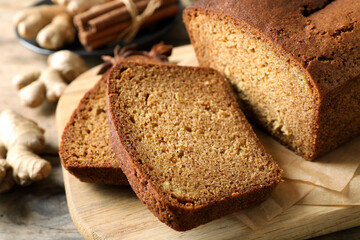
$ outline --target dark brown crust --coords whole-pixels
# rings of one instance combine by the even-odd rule
[[[324,95],[333,89],[360,75],[360,66],[357,62],[360,55],[360,44],[358,40],[360,37],[360,2],[356,1],[342,0],[335,1],[325,0],[269,1],[245,0],[225,0],[221,1],[217,0],[199,0],[190,8],[185,11],[196,11],[200,9],[213,11],[217,14],[223,14],[245,23],[260,32],[265,37],[295,58],[300,64],[306,68],[309,73],[313,78],[314,83]],[[306,8],[313,13],[311,15],[306,14],[304,8]],[[336,19],[337,24],[333,23]]]
[[[239,193],[218,199],[209,200],[207,203],[199,205],[195,203],[191,204],[185,204],[161,191],[159,187],[154,184],[146,170],[139,162],[133,154],[134,148],[126,135],[121,131],[122,125],[115,117],[115,103],[118,99],[116,96],[115,79],[120,76],[121,68],[131,67],[131,64],[123,64],[113,69],[108,81],[108,93],[107,97],[108,109],[108,115],[110,127],[110,135],[115,153],[121,162],[121,167],[124,171],[133,190],[150,211],[162,221],[174,229],[180,231],[188,230],[241,209],[257,205],[269,197],[271,192],[280,180],[282,170],[278,168],[274,171],[274,175],[269,182],[266,182],[261,186]],[[239,113],[243,116],[244,122],[247,126],[250,133],[250,137],[256,139],[256,147],[266,159],[274,163],[272,159],[265,151],[240,110],[238,109]],[[230,86],[224,81],[224,85],[227,86],[225,93],[232,97],[232,103],[237,105],[236,101],[231,92]],[[201,68],[181,67],[184,69],[192,71],[197,71]],[[215,70],[206,69],[206,71],[212,72]]]
[[[67,169],[70,173],[76,177],[81,181],[85,182],[101,184],[128,185],[128,182],[126,177],[119,166],[92,166],[91,163],[83,163],[83,165],[72,163],[72,158],[69,154],[71,150],[71,142],[74,137],[73,132],[75,122],[80,121],[85,108],[94,95],[96,95],[100,87],[106,80],[105,74],[90,90],[88,90],[77,106],[72,115],[63,132],[59,149],[60,158],[65,169]]]
[[[123,173],[123,172],[120,168],[108,167],[110,168],[102,167],[93,167],[85,166],[87,167],[68,166],[66,169],[73,175],[81,181],[84,182],[98,184],[102,184],[117,185],[124,186],[129,185],[129,184],[126,177]]]
[[[318,122],[318,133],[315,146],[314,157],[320,156],[334,149],[343,143],[359,135],[360,133],[360,76],[350,81],[333,91],[333,94],[323,99],[321,104]]]
[[[315,124],[313,128],[313,136],[311,154],[305,155],[299,152],[306,160],[313,160],[354,137],[360,134],[360,103],[359,99],[360,91],[360,2],[356,1],[342,0],[335,1],[323,0],[273,1],[241,0],[237,1],[200,0],[184,11],[183,16],[185,25],[189,19],[188,14],[214,14],[224,19],[231,18],[240,25],[245,25],[262,36],[262,40],[271,43],[281,55],[285,56],[295,65],[300,66],[310,84],[317,99],[314,105]],[[192,42],[194,40],[189,32]],[[289,147],[289,143],[284,143]]]

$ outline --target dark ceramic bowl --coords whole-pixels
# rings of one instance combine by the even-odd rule
[[[115,44],[105,46],[101,48],[91,51],[87,51],[81,44],[77,38],[74,43],[65,46],[61,49],[55,50],[51,50],[43,48],[38,45],[34,39],[25,39],[20,36],[15,26],[15,33],[17,38],[23,46],[34,52],[47,55],[51,54],[59,50],[67,49],[72,51],[82,56],[91,56],[112,55]],[[139,31],[137,35],[129,44],[136,44],[140,48],[143,46],[148,46],[160,41],[162,36],[168,32],[181,18],[181,9],[177,15],[169,19],[165,19],[161,21],[146,29]],[[37,3],[32,6],[45,5],[45,4],[49,5],[53,4],[51,0],[45,0]],[[121,46],[125,45],[121,40],[117,44]]]

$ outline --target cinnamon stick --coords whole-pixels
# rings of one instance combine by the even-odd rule
[[[97,17],[113,10],[119,8],[125,7],[125,5],[120,1],[111,1],[106,3],[94,6],[94,7],[82,13],[78,14],[74,16],[74,25],[77,26],[80,31],[86,31],[88,28],[88,21]],[[132,1],[136,4],[138,2],[143,1],[141,0],[134,0]]]
[[[157,9],[152,15],[144,19],[144,20],[140,28],[141,29],[147,28],[148,27],[163,19],[169,18],[174,16],[178,13],[179,9],[178,5],[176,4],[172,4],[174,5],[169,5],[165,7]]]
[[[96,39],[113,34],[114,33],[119,33],[128,27],[131,23],[131,19],[130,18],[125,21],[117,24],[115,24],[101,31],[95,31],[91,30],[87,31],[80,31],[79,34],[79,38],[81,38],[82,42],[87,43]],[[163,15],[164,13],[153,16],[154,21],[151,19],[150,23],[158,20],[161,20],[161,17],[170,17],[174,15],[178,12],[173,11],[175,10],[174,8],[170,8],[170,10],[167,14]],[[175,6],[173,5],[168,5],[170,6],[165,6],[158,9],[153,13],[155,13],[161,11],[166,8]],[[144,19],[143,25],[148,23],[149,19]]]
[[[100,14],[93,18],[87,20],[87,22],[85,25],[86,31],[91,31],[95,32],[100,31],[109,27],[111,27],[118,23],[126,21],[131,19],[131,17],[127,9],[123,4],[122,7],[119,7],[106,12],[102,12],[105,9],[101,9],[98,11],[103,13],[101,14]],[[149,2],[149,0],[137,0],[136,2],[134,1],[139,13],[142,13],[146,7]],[[161,8],[178,2],[178,0],[162,0]],[[76,20],[79,21],[83,21],[80,19]],[[117,6],[122,6],[120,5],[114,5]],[[95,14],[95,12],[93,16],[97,15]]]
[[[83,32],[79,32],[79,38],[81,42],[81,43],[85,44],[89,44],[88,43],[101,38],[106,37],[110,35],[117,35],[131,25],[131,21],[127,21],[123,23],[120,23],[112,27],[105,29],[102,31],[97,32],[89,31]]]
[[[105,46],[105,45],[113,42],[116,41],[117,37],[117,35],[110,35],[106,37],[104,37],[89,43],[85,45],[84,45],[86,49],[90,51],[100,47]]]
[[[86,35],[87,34],[82,33],[80,39],[81,43],[85,46],[87,50],[93,50],[97,48],[105,45],[109,43],[113,43],[117,40],[119,35],[126,27],[123,28],[118,26],[114,26],[107,29],[105,35],[104,31],[94,33]],[[161,20],[174,16],[178,13],[179,9],[177,4],[173,4],[156,10],[153,14],[145,19],[140,29],[145,28]],[[131,23],[131,19],[130,21],[120,24],[124,26],[128,24],[128,27]]]

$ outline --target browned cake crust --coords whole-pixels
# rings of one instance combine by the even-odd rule
[[[184,11],[183,17],[200,64],[212,67],[224,74],[237,89],[247,113],[253,116],[266,129],[286,145],[308,160],[312,160],[337,147],[360,133],[360,6],[360,1],[344,0],[306,0],[288,1],[268,0],[264,1],[252,0],[198,0],[196,4]],[[271,98],[271,92],[277,92],[277,97]],[[295,86],[287,86],[290,81]]]
[[[63,132],[59,149],[59,153],[63,166],[72,174],[80,180],[84,182],[103,184],[128,185],[128,181],[123,173],[112,149],[110,141],[106,110],[106,92],[107,88],[106,79],[104,75],[96,84],[93,88],[88,91],[81,100],[78,106],[72,115]]]
[[[185,231],[244,208],[254,206],[265,200],[279,181],[282,171],[264,150],[238,106],[229,85],[223,77],[212,69],[158,65],[126,63],[116,66],[111,73],[108,82],[108,109],[111,138],[114,150],[133,190],[159,220],[179,231]]]

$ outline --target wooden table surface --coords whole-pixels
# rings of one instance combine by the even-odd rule
[[[18,73],[46,67],[46,56],[41,55],[32,52],[21,45],[16,39],[12,22],[12,18],[15,13],[21,9],[32,4],[37,1],[25,0],[0,0],[0,110],[7,108],[11,108],[39,122],[42,127],[46,129],[46,133],[47,145],[46,150],[47,154],[43,156],[50,161],[53,167],[53,172],[47,180],[33,184],[27,187],[15,187],[9,192],[4,194],[0,194],[0,239],[15,239],[19,240],[24,239],[83,239],[73,223],[69,214],[66,202],[65,192],[60,163],[57,153],[58,146],[54,115],[56,104],[51,104],[45,103],[41,107],[34,109],[24,108],[20,103],[18,99],[16,90],[11,85],[11,78]],[[180,21],[169,33],[163,40],[168,44],[172,44],[176,46],[188,43],[188,38],[183,25]],[[355,228],[315,238],[314,239],[328,239],[332,240],[339,239],[360,239],[360,227]],[[90,67],[101,63],[100,58],[88,58],[86,61]]]

